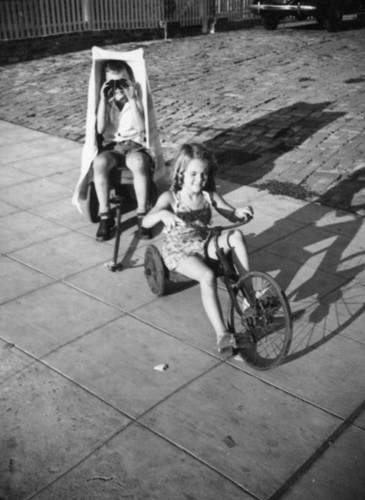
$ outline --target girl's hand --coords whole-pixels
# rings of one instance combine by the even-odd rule
[[[168,210],[164,210],[161,214],[161,221],[165,226],[167,230],[168,231],[169,231],[178,225],[184,223],[180,218],[173,213]]]
[[[237,219],[242,220],[248,222],[252,219],[254,214],[253,209],[251,206],[248,206],[244,207],[240,207],[236,208],[234,213],[237,218]]]
[[[103,83],[100,89],[100,98],[103,99],[108,99],[110,92],[111,89],[110,82],[107,81]]]

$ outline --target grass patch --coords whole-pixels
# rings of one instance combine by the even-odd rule
[[[305,186],[301,185],[297,185],[293,183],[274,180],[270,180],[265,182],[257,183],[253,184],[254,187],[260,190],[268,190],[270,194],[277,195],[283,195],[291,197],[296,199],[305,200],[315,197],[320,196],[316,192],[311,190]]]

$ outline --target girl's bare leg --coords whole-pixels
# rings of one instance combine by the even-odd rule
[[[93,163],[93,174],[95,187],[99,203],[99,209],[100,213],[107,213],[109,210],[109,175],[111,170],[116,166],[117,166],[117,162],[113,155],[108,152],[103,152],[98,155],[95,159]]]
[[[245,240],[241,231],[235,231],[230,231],[227,236],[227,242],[229,247],[232,251],[233,259],[237,270],[242,277],[249,271],[249,263],[248,252]]]
[[[204,309],[214,329],[217,336],[217,344],[220,343],[220,348],[222,349],[230,346],[230,335],[226,333],[228,332],[224,323],[222,311],[217,292],[217,288],[216,279],[214,273],[199,257],[191,256],[180,263],[176,270],[189,278],[199,282],[201,291],[201,295]]]
[[[128,168],[132,171],[133,175],[133,179],[137,202],[137,213],[141,214],[145,214],[147,210],[147,206],[149,186],[150,175],[149,170],[149,160],[145,154],[138,152],[129,153],[126,159],[126,164]]]
[[[249,261],[247,248],[245,240],[241,231],[233,230],[223,234],[219,238],[218,242],[219,246],[224,249],[225,254],[232,250],[232,255],[234,264],[239,274],[243,277],[249,270]],[[215,247],[213,241],[210,241],[207,251],[208,251],[208,255],[212,258],[216,258]]]

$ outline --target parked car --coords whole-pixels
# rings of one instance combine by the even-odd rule
[[[250,8],[253,13],[259,14],[262,18],[265,29],[271,30],[275,30],[281,20],[288,16],[293,16],[300,20],[304,20],[309,17],[314,17],[318,23],[329,31],[334,31],[338,29],[342,21],[343,15],[354,14],[365,14],[365,0],[271,0],[254,0]]]

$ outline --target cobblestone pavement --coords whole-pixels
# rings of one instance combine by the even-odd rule
[[[317,28],[314,24],[282,26],[274,32],[266,32],[261,27],[215,34],[149,42],[113,45],[108,48],[127,51],[143,45],[166,160],[170,160],[179,144],[191,140],[204,141],[216,151],[220,164],[219,177],[236,182],[267,186],[272,192],[313,199],[361,214],[365,214],[365,134],[364,129],[365,107],[365,28],[348,20],[341,32],[331,34]],[[88,50],[3,66],[0,84],[0,119],[81,142],[84,136],[87,88],[91,64],[91,54]]]

